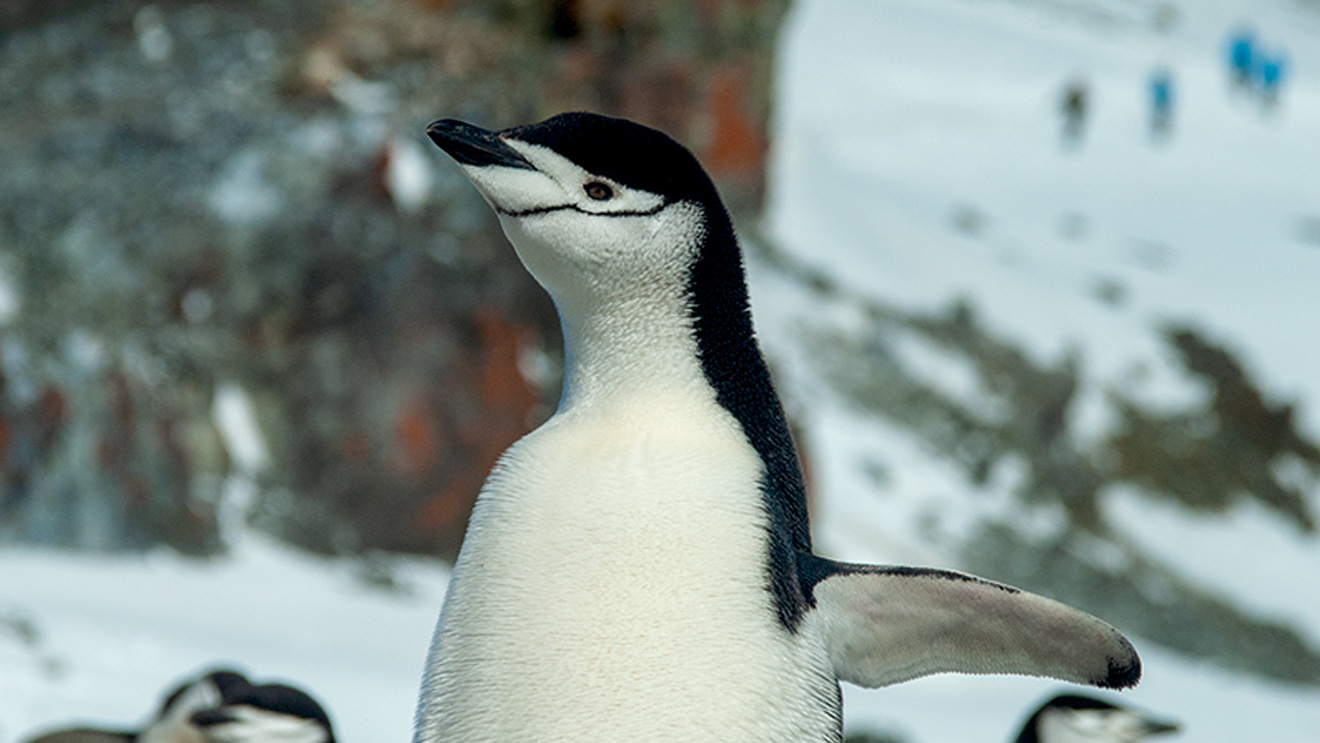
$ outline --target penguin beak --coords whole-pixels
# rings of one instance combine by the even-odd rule
[[[230,723],[238,721],[238,718],[230,712],[222,707],[213,709],[202,710],[195,713],[190,717],[191,722],[195,725],[202,728],[207,728]]]
[[[1142,729],[1143,735],[1148,736],[1154,736],[1174,733],[1180,731],[1180,725],[1170,721],[1148,719],[1143,720]]]
[[[431,123],[427,128],[427,133],[433,142],[460,164],[474,166],[500,166],[532,170],[536,169],[526,158],[510,147],[494,132],[454,119],[443,119]]]

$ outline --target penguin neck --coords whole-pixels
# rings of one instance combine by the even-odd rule
[[[610,287],[595,286],[591,290],[555,297],[565,344],[564,388],[558,412],[562,413],[635,399],[686,397],[696,400],[715,400],[702,369],[691,318],[681,283],[660,275],[627,282],[626,291],[611,291]]]

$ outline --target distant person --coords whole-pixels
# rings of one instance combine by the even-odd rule
[[[1174,101],[1174,82],[1172,73],[1166,66],[1159,66],[1152,72],[1149,82],[1151,113],[1150,125],[1152,137],[1161,138],[1168,135],[1171,129]]]
[[[1070,82],[1065,86],[1061,101],[1061,114],[1063,118],[1063,137],[1065,145],[1076,146],[1080,141],[1084,133],[1087,114],[1089,93],[1087,83],[1083,80],[1078,79]]]
[[[1281,52],[1259,53],[1258,70],[1257,74],[1261,104],[1267,111],[1274,109],[1279,100],[1282,83],[1286,69],[1286,56]]]
[[[1256,45],[1254,31],[1246,26],[1235,31],[1230,35],[1228,47],[1230,80],[1234,88],[1241,90],[1249,90],[1252,85],[1252,75],[1256,52]]]

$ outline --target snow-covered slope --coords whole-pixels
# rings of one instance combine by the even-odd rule
[[[410,741],[412,717],[425,654],[448,574],[442,566],[420,562],[391,563],[392,588],[386,590],[356,563],[309,557],[255,534],[239,537],[230,556],[202,562],[164,551],[138,556],[73,555],[41,550],[0,550],[0,742],[11,743],[46,729],[78,722],[130,729],[148,718],[174,683],[219,664],[235,668],[262,682],[284,680],[304,688],[328,708],[340,741]]]
[[[1039,3],[902,0],[880,3],[823,0],[799,4],[783,44],[770,213],[772,231],[796,253],[844,278],[846,283],[905,306],[937,306],[958,295],[970,297],[992,322],[1047,356],[1077,340],[1086,342],[1088,371],[1099,378],[1114,378],[1156,354],[1151,325],[1156,320],[1193,317],[1245,354],[1277,393],[1320,400],[1320,334],[1314,302],[1320,247],[1305,227],[1320,211],[1320,14],[1305,13],[1294,3],[1185,3],[1181,23],[1165,34],[1136,23],[1113,27],[1044,11]],[[1262,38],[1289,50],[1293,73],[1278,110],[1268,116],[1243,95],[1230,95],[1222,57],[1227,31],[1250,17]],[[1177,89],[1174,130],[1166,143],[1154,144],[1146,132],[1146,77],[1160,63],[1174,69]],[[1089,80],[1093,104],[1084,141],[1071,150],[1061,146],[1056,108],[1063,83],[1074,76]],[[1128,291],[1120,312],[1095,300],[1092,290],[1099,279],[1118,280]],[[961,210],[979,216],[979,234],[973,237],[949,228]],[[1309,430],[1320,433],[1320,404],[1302,408]]]
[[[980,485],[897,422],[870,415],[834,388],[810,339],[831,333],[865,341],[871,330],[863,302],[934,314],[964,300],[984,326],[1047,366],[1074,352],[1082,366],[1069,439],[1094,442],[1111,431],[1117,418],[1107,392],[1116,388],[1153,406],[1174,408],[1207,394],[1177,363],[1160,333],[1167,323],[1192,325],[1237,354],[1271,399],[1297,402],[1297,427],[1313,441],[1320,432],[1320,316],[1314,305],[1320,278],[1320,174],[1320,14],[1292,2],[1093,2],[921,0],[812,0],[796,5],[781,50],[772,186],[764,231],[791,264],[809,267],[814,281],[793,280],[773,261],[753,261],[753,295],[762,334],[802,417],[815,467],[820,549],[848,559],[937,562],[977,570],[928,537],[988,518],[1021,522],[1025,533],[1057,530],[1057,512],[1024,509],[1012,496],[1021,479],[1007,466]],[[1315,649],[1320,642],[1320,542],[1260,508],[1244,504],[1212,517],[1157,502],[1129,487],[1104,491],[1107,524],[1192,583],[1252,612],[1290,622]],[[1247,678],[1139,641],[1147,663],[1146,681],[1127,700],[1183,720],[1193,740],[1312,740],[1320,723],[1320,693]],[[849,720],[902,731],[921,743],[1005,739],[1023,711],[1055,687],[1032,680],[937,678],[878,692],[849,691]],[[1243,23],[1253,24],[1260,42],[1289,53],[1289,76],[1280,105],[1271,112],[1227,83],[1225,38]],[[985,393],[962,361],[927,343],[891,339],[890,354],[950,396],[972,404]],[[1176,106],[1171,134],[1157,139],[1148,132],[1148,76],[1160,64],[1174,71]],[[1059,105],[1065,82],[1080,79],[1088,84],[1091,106],[1082,139],[1069,146],[1062,139]]]

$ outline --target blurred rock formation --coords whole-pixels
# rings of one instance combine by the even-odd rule
[[[1236,506],[1257,507],[1300,535],[1315,537],[1314,493],[1320,492],[1320,446],[1295,425],[1295,403],[1272,400],[1235,352],[1196,327],[1175,324],[1162,330],[1162,339],[1178,362],[1208,394],[1176,408],[1139,401],[1140,396],[1119,387],[1107,391],[1121,422],[1102,436],[1079,435],[1072,419],[1080,405],[1081,351],[1071,349],[1055,362],[1036,360],[1019,341],[995,333],[967,301],[941,311],[910,311],[864,296],[765,242],[753,241],[758,259],[807,288],[823,306],[819,318],[805,319],[802,332],[817,374],[856,409],[893,426],[963,473],[970,497],[984,501],[1007,495],[1015,509],[960,514],[938,499],[920,510],[921,536],[979,574],[1039,592],[1101,616],[1137,636],[1220,666],[1278,681],[1320,686],[1320,648],[1290,621],[1262,613],[1204,585],[1148,551],[1115,523],[1109,504],[1126,491],[1197,514],[1221,514]],[[914,346],[969,374],[975,395],[943,385],[910,358]],[[830,304],[844,305],[867,318],[861,330],[830,327]],[[877,450],[866,468],[883,493],[889,454]]]
[[[124,1],[12,0],[0,4],[0,285],[0,540],[110,550],[165,545],[200,555],[224,549],[219,517],[225,484],[237,472],[257,486],[246,516],[265,530],[305,547],[336,554],[387,550],[453,556],[478,486],[503,447],[548,415],[557,396],[558,327],[548,301],[522,270],[476,193],[423,137],[426,122],[447,115],[499,128],[578,108],[623,115],[663,128],[692,147],[710,166],[737,211],[756,209],[762,192],[771,55],[784,0],[708,0],[693,4],[599,0],[332,0]],[[265,454],[256,465],[233,450],[253,447],[216,423],[216,392],[224,386],[245,392]]]

